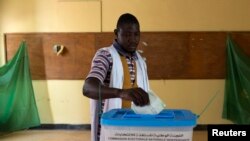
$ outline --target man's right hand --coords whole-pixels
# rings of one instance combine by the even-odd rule
[[[147,92],[146,92],[141,88],[132,88],[130,89],[124,89],[120,90],[120,91],[119,95],[121,99],[133,101],[134,104],[138,106],[144,106],[149,104],[149,97]]]

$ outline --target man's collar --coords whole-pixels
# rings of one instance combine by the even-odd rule
[[[118,52],[118,53],[122,55],[122,56],[131,57],[133,58],[135,60],[138,58],[135,51],[133,54],[132,52],[132,57],[131,54],[131,53],[129,53],[121,47],[121,46],[115,39],[113,42],[113,45]]]

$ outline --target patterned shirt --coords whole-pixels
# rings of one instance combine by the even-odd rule
[[[100,80],[104,85],[109,86],[111,73],[113,62],[111,54],[106,50],[101,49],[97,51],[94,58],[92,62],[91,69],[86,79],[92,77],[94,77]],[[132,84],[133,86],[135,79],[135,60],[139,59],[138,58],[136,55],[136,53],[129,54],[115,41],[114,40],[113,45],[120,55],[125,56],[128,66],[130,74],[131,85]],[[97,140],[99,141],[100,139],[100,133],[101,129],[100,120],[101,117],[99,115],[98,119],[97,128],[98,129],[97,134]],[[101,102],[101,107],[100,112],[103,113],[104,101]]]
[[[94,77],[100,80],[104,85],[109,86],[110,80],[110,76],[113,64],[112,58],[110,53],[106,50],[99,49],[95,55],[94,60],[93,58],[91,69],[87,77],[87,78],[92,77]],[[132,53],[132,55],[128,54],[115,40],[113,43],[113,45],[120,55],[125,56],[127,61],[131,78],[131,84],[133,84],[135,80],[135,60],[137,60],[138,59],[136,55],[136,53]]]

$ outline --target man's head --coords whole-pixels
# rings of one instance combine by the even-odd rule
[[[140,27],[139,23],[137,19],[134,15],[128,13],[124,13],[126,14],[121,15],[118,20],[116,28],[114,31],[114,34],[115,32],[117,42],[122,46],[122,48],[129,52],[135,52],[139,43],[140,39]]]

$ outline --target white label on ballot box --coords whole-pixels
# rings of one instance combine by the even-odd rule
[[[158,131],[154,132],[144,131],[135,131],[117,130],[109,130],[105,132],[105,141],[192,141],[192,130],[190,131]]]

